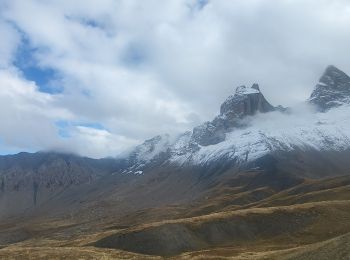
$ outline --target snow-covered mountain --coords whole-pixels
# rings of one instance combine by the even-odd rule
[[[262,188],[267,189],[269,194],[297,185],[306,180],[349,175],[350,163],[350,92],[349,76],[334,67],[328,67],[308,100],[296,108],[285,108],[271,105],[266,99],[256,83],[251,87],[238,87],[232,96],[228,97],[221,106],[220,113],[214,119],[177,136],[160,135],[148,140],[136,147],[123,158],[108,158],[97,160],[71,155],[51,152],[21,153],[16,155],[0,156],[0,219],[26,214],[59,216],[64,215],[79,214],[83,209],[85,216],[100,218],[147,208],[151,208],[191,201],[207,196],[208,191],[225,192],[225,187],[247,185],[244,192]]]
[[[173,139],[168,135],[158,136],[147,141],[135,148],[129,157],[129,168],[123,173],[142,173],[144,169],[156,164],[160,165],[168,163],[179,165],[206,165],[223,159],[233,161],[239,165],[246,164],[272,152],[300,150],[305,151],[342,151],[350,148],[350,78],[343,72],[333,66],[328,66],[307,102],[297,107],[288,109],[281,106],[273,107],[265,98],[256,83],[251,87],[239,86],[233,95],[227,98],[220,108],[220,114],[211,121],[196,127],[191,131],[186,132]]]

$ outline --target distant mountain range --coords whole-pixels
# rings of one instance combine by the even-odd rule
[[[74,155],[51,152],[21,153],[14,155],[0,156],[0,221],[5,225],[0,225],[0,248],[35,239],[53,239],[57,236],[66,241],[75,241],[77,234],[87,237],[83,245],[98,248],[114,248],[144,254],[167,256],[211,248],[255,243],[261,235],[265,239],[274,239],[279,236],[300,238],[299,232],[303,232],[295,221],[296,217],[284,217],[290,214],[301,214],[300,225],[311,230],[310,236],[302,236],[306,243],[317,243],[317,231],[324,240],[350,232],[350,225],[344,224],[339,229],[334,228],[334,236],[327,234],[328,230],[315,230],[313,224],[324,217],[332,220],[330,208],[338,210],[343,222],[349,218],[350,214],[342,212],[341,207],[348,208],[350,176],[350,77],[335,67],[329,66],[321,77],[309,99],[298,106],[289,108],[271,105],[266,99],[257,83],[250,87],[240,86],[220,106],[220,114],[212,120],[178,136],[160,135],[145,141],[122,158],[91,159]],[[30,223],[54,223],[57,221],[75,224],[63,226],[59,229],[42,227],[35,229]],[[263,214],[269,233],[261,227],[260,218],[256,219],[254,214]],[[313,207],[318,217],[314,217],[308,209]],[[280,231],[271,229],[277,222],[280,227]],[[276,206],[284,207],[280,216]],[[289,230],[285,225],[295,225],[294,230]],[[344,205],[335,204],[331,201],[343,201]],[[301,206],[305,203],[316,203],[320,204]],[[285,243],[283,248],[293,247]],[[278,222],[271,221],[270,215]],[[236,210],[246,210],[244,214]],[[235,227],[237,221],[242,224]],[[251,216],[246,220],[243,216]]]

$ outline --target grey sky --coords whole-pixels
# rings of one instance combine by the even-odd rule
[[[217,0],[208,1],[186,0],[124,0],[79,0],[73,1],[59,0],[0,0],[0,119],[2,123],[0,130],[0,149],[2,153],[48,149],[61,149],[95,157],[112,156],[127,148],[159,133],[174,133],[189,129],[203,121],[211,119],[218,111],[220,104],[239,85],[257,82],[266,97],[272,104],[292,105],[307,99],[326,65],[332,64],[350,73],[349,47],[350,43],[350,2],[345,0],[251,0],[239,1]],[[34,67],[36,74],[30,80],[27,76],[27,67]],[[43,78],[49,78],[43,87]]]

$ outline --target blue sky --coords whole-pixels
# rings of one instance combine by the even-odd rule
[[[187,130],[215,116],[222,101],[233,92],[236,86],[258,82],[264,94],[272,104],[294,105],[307,99],[322,72],[327,65],[334,64],[346,72],[350,72],[350,63],[347,55],[350,42],[348,27],[350,23],[350,3],[344,0],[297,0],[293,1],[255,0],[251,1],[203,0],[136,1],[108,0],[45,1],[37,0],[1,0],[0,5],[0,84],[0,141],[0,154],[24,151],[53,150],[67,151],[97,158],[116,155],[153,136],[164,133],[175,135]]]
[[[39,91],[52,94],[59,93],[63,91],[63,87],[60,85],[55,85],[54,83],[58,78],[58,72],[51,68],[47,67],[40,66],[39,61],[35,57],[36,53],[41,51],[40,49],[32,46],[31,45],[27,35],[14,25],[14,26],[19,34],[20,42],[17,47],[14,57],[13,64],[22,73],[24,78],[30,81],[34,81],[39,89]]]

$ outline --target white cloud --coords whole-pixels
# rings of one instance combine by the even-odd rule
[[[9,66],[12,62],[16,51],[16,47],[17,47],[20,41],[20,38],[18,33],[10,24],[6,23],[0,18],[0,33],[1,37],[0,46],[0,68],[5,68]]]
[[[29,82],[21,79],[16,71],[12,70],[0,70],[0,80],[1,84],[0,99],[0,115],[1,123],[0,134],[3,144],[9,147],[20,149],[39,149],[48,142],[53,142],[56,138],[56,130],[50,119],[57,118],[67,118],[71,117],[70,113],[64,109],[52,106],[54,99],[51,95],[38,92],[37,88],[33,82]]]
[[[239,85],[259,82],[266,97],[274,104],[292,105],[307,98],[323,69],[330,63],[350,73],[350,64],[347,55],[350,38],[347,27],[350,23],[350,5],[348,1],[310,0],[281,1],[265,0],[232,1],[222,0],[209,1],[202,9],[196,0],[143,1],[129,0],[73,1],[3,0],[0,13],[0,33],[5,40],[0,43],[0,64],[4,69],[0,78],[0,95],[9,108],[0,112],[0,119],[8,123],[8,130],[0,132],[0,138],[8,146],[15,146],[21,149],[46,149],[52,147],[69,147],[57,134],[56,121],[61,119],[83,122],[98,122],[109,130],[71,128],[71,138],[76,152],[95,157],[115,154],[128,146],[160,133],[186,130],[204,120],[208,120],[217,113],[220,103]],[[55,70],[59,76],[55,83],[64,86],[64,92],[58,95],[40,93],[37,87],[9,69],[22,34],[34,50],[32,54],[38,66]],[[18,89],[7,87],[11,77]],[[26,120],[11,119],[16,113]],[[14,101],[17,105],[6,103],[6,99]],[[24,96],[19,91],[27,91]],[[11,134],[11,128],[17,128]],[[93,131],[93,135],[84,130]]]
[[[76,125],[69,130],[70,138],[59,136],[59,128],[56,124],[56,120],[63,120],[68,122],[80,119],[61,105],[61,99],[64,99],[64,95],[55,95],[39,92],[37,87],[34,82],[27,81],[14,69],[0,70],[0,80],[1,84],[0,99],[0,116],[1,120],[0,137],[1,145],[4,146],[6,151],[39,150],[50,150],[54,149],[72,152],[97,158],[106,156],[115,155],[135,144],[135,140],[129,139],[123,136],[113,134],[103,129],[95,129],[92,127]]]
[[[89,128],[91,127],[80,126],[76,126],[71,133],[71,138],[61,141],[58,146],[51,148],[66,151],[73,152],[87,156],[95,158],[105,157],[112,156],[117,156],[123,151],[137,144],[136,140],[129,139],[123,136],[114,135],[107,131],[108,130]]]

